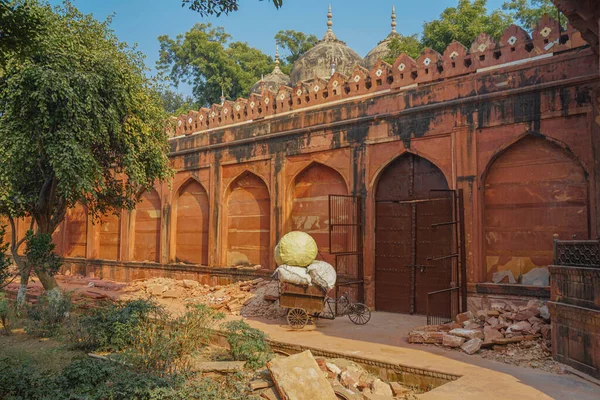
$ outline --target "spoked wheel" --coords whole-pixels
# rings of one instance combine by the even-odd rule
[[[290,327],[294,329],[302,329],[308,322],[309,317],[306,311],[302,309],[297,308],[293,308],[288,311],[287,317],[287,321]]]
[[[349,306],[348,315],[349,319],[355,324],[359,325],[363,325],[370,321],[371,313],[368,307],[361,303],[354,303]]]

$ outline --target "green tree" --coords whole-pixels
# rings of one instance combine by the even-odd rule
[[[202,16],[216,15],[217,17],[223,14],[227,15],[233,11],[237,11],[239,7],[238,0],[182,0],[182,7],[188,6],[192,10],[197,12]],[[271,0],[275,7],[278,9],[282,6],[284,0]]]
[[[117,39],[110,29],[110,20],[99,22],[89,15],[83,15],[68,2],[54,10],[35,1],[19,0],[9,3],[13,8],[29,7],[42,16],[31,41],[17,48],[1,50],[8,52],[0,69],[0,160],[0,213],[9,219],[13,228],[15,218],[31,216],[36,236],[50,235],[64,219],[66,210],[78,203],[84,204],[93,218],[121,208],[133,209],[141,192],[158,180],[166,179],[171,173],[168,165],[166,127],[167,117],[153,83],[147,79],[142,55]],[[50,269],[42,265],[32,265],[33,270],[49,293],[59,295],[60,291]],[[17,247],[13,240],[13,254],[18,260]]]
[[[281,66],[282,71],[289,74],[291,70],[293,63],[318,42],[318,38],[312,34],[307,34],[293,30],[280,30],[275,36],[275,41],[287,54],[284,59],[284,62]]]
[[[164,110],[170,115],[177,116],[188,112],[189,110],[197,108],[193,100],[190,96],[186,96],[171,89],[166,88],[166,89],[161,90],[159,94],[163,105]]]
[[[424,48],[421,42],[418,38],[417,34],[407,36],[399,35],[392,38],[388,45],[389,52],[388,57],[384,60],[392,65],[400,54],[404,53],[411,57],[415,59],[418,58]]]
[[[214,27],[210,24],[197,24],[184,34],[180,35],[174,40],[167,36],[159,36],[160,55],[157,65],[159,70],[166,73],[175,85],[185,82],[191,85],[194,98],[197,104],[201,106],[209,106],[213,103],[219,103],[222,92],[228,98],[233,99],[247,96],[251,86],[259,80],[263,74],[271,72],[273,68],[273,59],[259,50],[250,46],[244,42],[230,42],[231,36],[225,32],[222,27]]]
[[[511,16],[525,29],[532,29],[545,13],[557,19],[558,12],[556,7],[551,0],[511,0],[504,3],[502,7],[504,11],[509,11]]]
[[[487,9],[487,0],[459,0],[457,7],[451,7],[447,8],[443,11],[438,19],[425,23],[423,31],[422,43],[424,47],[430,47],[439,52],[442,53],[451,42],[455,40],[469,47],[478,35],[483,32],[489,34],[495,39],[499,39],[504,31],[512,22],[512,18],[500,10],[495,10],[488,14]]]

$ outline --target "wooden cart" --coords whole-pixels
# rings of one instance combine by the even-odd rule
[[[308,322],[310,318],[335,319],[336,316],[340,316],[347,315],[353,323],[360,325],[366,324],[370,319],[371,313],[368,307],[361,303],[350,302],[348,298],[345,294],[336,299],[327,297],[326,291],[317,286],[303,286],[284,282],[280,282],[279,287],[280,296],[279,301],[280,306],[288,309],[287,316],[287,321],[290,327],[297,329],[302,329]]]

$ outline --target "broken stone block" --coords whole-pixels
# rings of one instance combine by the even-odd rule
[[[393,400],[394,398],[390,396],[381,395],[377,394],[374,394],[369,391],[366,391],[362,393],[365,399],[368,400]]]
[[[504,311],[506,307],[507,306],[503,303],[491,303],[490,308],[492,310],[496,310],[500,312]]]
[[[165,291],[164,291],[161,296],[164,298],[177,298],[181,297],[181,293],[179,290],[175,289],[170,289]]]
[[[410,331],[408,339],[410,343],[416,343],[420,344],[425,343],[432,344],[441,343],[443,338],[444,332],[437,332],[415,331]]]
[[[499,322],[498,318],[494,317],[492,317],[488,319],[487,322],[491,327],[496,327],[499,323]]]
[[[526,339],[525,338],[525,337],[521,335],[522,336],[516,336],[508,338],[498,338],[493,340],[493,344],[504,345],[514,343],[518,343]]]
[[[396,382],[390,382],[389,384],[392,390],[394,396],[397,397],[403,396],[412,391],[411,390],[411,389],[401,385],[400,383]]]
[[[493,328],[489,326],[485,326],[487,327],[484,327],[484,342],[489,343],[493,342],[494,339],[501,338],[503,337],[503,334],[496,329]]]
[[[148,293],[154,296],[158,296],[162,295],[162,293],[168,290],[168,287],[163,285],[152,285],[147,288]]]
[[[267,388],[274,386],[273,382],[270,380],[260,379],[256,379],[249,382],[249,386],[252,391],[254,391]]]
[[[341,369],[335,365],[336,364],[326,362],[325,365],[328,370],[337,376],[341,373]]]
[[[500,311],[498,310],[487,310],[487,316],[492,317],[498,317],[500,315]]]
[[[521,276],[521,282],[523,285],[538,286],[549,286],[549,281],[550,275],[547,267],[541,267],[539,268],[534,268],[527,273]]]
[[[375,379],[373,376],[367,373],[363,373],[360,378],[357,387],[361,390],[371,387]]]
[[[320,369],[310,351],[308,350],[301,353],[292,355],[286,358],[276,358],[269,362],[267,365],[274,383],[281,397],[285,399],[312,399],[337,400],[337,396]]]
[[[531,325],[529,322],[525,321],[521,321],[508,327],[506,334],[508,334],[517,332],[519,333],[524,331],[528,331],[531,329]]]
[[[500,271],[493,274],[492,278],[492,282],[495,283],[504,283],[515,284],[517,283],[511,270],[503,270],[505,271]]]
[[[535,314],[533,311],[529,310],[526,310],[522,311],[516,312],[513,319],[516,321],[524,321],[529,319],[530,318],[535,316]]]
[[[451,335],[462,337],[466,339],[471,339],[478,338],[482,340],[484,339],[484,335],[482,330],[472,329],[454,329],[449,332],[450,336]]]
[[[363,397],[358,390],[354,390],[348,389],[343,386],[337,382],[333,382],[332,387],[336,395],[340,398],[346,399],[349,400],[361,400],[364,398]]]
[[[456,318],[456,322],[460,324],[462,324],[466,321],[473,320],[474,318],[474,316],[472,312],[470,311],[468,311],[457,315]]]
[[[470,355],[475,354],[481,347],[483,343],[483,342],[480,338],[475,338],[468,341],[461,346],[461,350]]]
[[[448,334],[447,334],[443,336],[443,339],[442,344],[447,347],[456,348],[460,347],[465,342],[465,338]]]
[[[471,321],[466,321],[464,325],[464,329],[480,329],[481,327],[480,323]]]
[[[391,388],[389,384],[380,380],[381,379],[375,379],[371,387],[371,390],[374,395],[386,396],[390,397],[394,396]]]
[[[348,366],[340,375],[340,381],[345,387],[350,388],[356,387],[358,385],[360,378],[363,373],[363,371],[356,367],[352,366]]]
[[[486,310],[478,310],[477,313],[477,319],[481,321],[485,321],[488,316],[488,314]]]
[[[199,282],[192,280],[184,279],[182,283],[183,287],[186,288],[195,288],[200,286]]]

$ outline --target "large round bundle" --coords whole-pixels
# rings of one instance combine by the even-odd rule
[[[318,250],[317,245],[313,238],[306,233],[298,231],[292,231],[283,236],[275,248],[274,257],[275,262],[279,265],[285,265],[301,267],[305,267],[311,264],[316,258]]]

